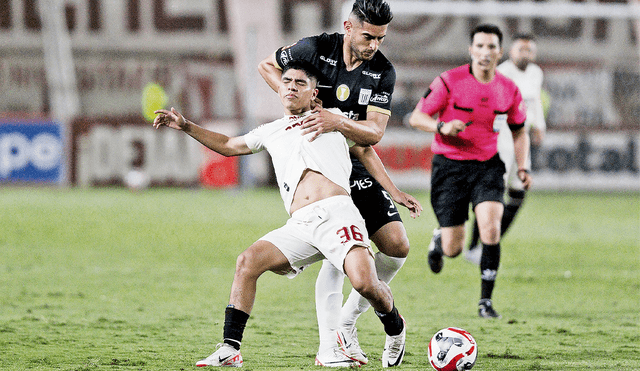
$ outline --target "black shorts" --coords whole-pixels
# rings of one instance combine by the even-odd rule
[[[365,220],[366,226],[370,237],[387,223],[394,221],[402,221],[397,208],[391,197],[376,180],[371,177],[365,177],[367,178],[351,179],[351,196],[356,206]]]
[[[480,161],[470,160],[466,161],[449,159],[441,155],[434,155],[432,163],[431,188],[431,204],[441,227],[449,227],[462,225],[468,220],[469,204],[472,204],[473,210],[481,202],[490,201],[503,202],[505,165],[497,154],[487,161]]]

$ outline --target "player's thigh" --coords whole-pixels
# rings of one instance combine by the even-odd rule
[[[267,271],[273,271],[278,273],[291,271],[291,266],[286,256],[271,242],[264,240],[258,240],[238,256],[236,267],[238,272],[243,272],[247,274],[253,273],[259,275]]]
[[[384,225],[380,228],[370,237],[377,247],[380,252],[391,257],[404,258],[408,255],[410,247],[410,243],[403,223],[399,221],[393,221]]]
[[[322,253],[316,248],[313,245],[308,237],[310,233],[308,226],[295,220],[292,218],[282,227],[268,233],[258,241],[264,241],[273,245],[278,250],[288,263],[288,269],[284,264],[279,267],[287,269],[281,270],[270,269],[276,273],[286,275],[291,279],[301,272],[308,266],[323,259]]]
[[[377,181],[371,177],[367,177],[360,179],[351,179],[351,196],[354,203],[365,221],[368,233],[371,237],[375,234],[384,226],[395,221],[402,222],[399,212],[391,197]]]
[[[344,271],[355,289],[360,292],[360,291],[377,283],[378,281],[374,260],[370,249],[362,246],[354,246],[348,252],[344,260]]]

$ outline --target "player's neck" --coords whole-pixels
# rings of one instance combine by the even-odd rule
[[[362,64],[362,60],[357,58],[352,52],[346,35],[345,34],[343,45],[343,60],[345,64],[347,71],[351,71],[355,69]]]
[[[304,108],[292,110],[285,109],[285,116],[304,116],[308,113],[311,112],[311,108],[307,107]]]

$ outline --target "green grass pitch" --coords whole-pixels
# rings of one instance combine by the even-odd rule
[[[264,233],[282,225],[287,217],[276,189],[248,190],[199,190],[157,189],[137,193],[122,189],[62,189],[5,187],[0,189],[0,370],[196,370],[195,361],[209,355],[222,337],[223,318],[237,255]],[[496,321],[479,319],[476,306],[479,294],[479,269],[461,258],[447,259],[442,273],[434,276],[427,267],[426,250],[435,222],[426,191],[416,194],[426,211],[415,221],[402,211],[412,248],[407,262],[391,285],[397,306],[408,322],[407,353],[401,370],[430,370],[426,355],[429,338],[439,329],[453,325],[470,331],[479,344],[479,354],[475,370],[640,370],[640,197],[638,193],[562,193],[532,192],[509,234],[502,240],[502,260],[493,300],[503,319]],[[242,350],[247,370],[317,370],[313,363],[318,341],[314,305],[314,285],[319,263],[292,280],[268,272],[259,280],[257,300],[245,334]],[[358,320],[359,338],[371,361],[363,370],[381,370],[380,358],[384,340],[383,328],[371,310]]]

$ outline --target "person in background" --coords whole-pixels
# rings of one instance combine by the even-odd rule
[[[516,34],[509,53],[509,59],[499,65],[497,70],[515,82],[521,93],[527,107],[525,130],[529,131],[532,146],[539,146],[544,138],[546,130],[546,124],[542,101],[543,70],[535,63],[537,52],[536,42],[532,34]],[[507,197],[501,223],[501,236],[504,236],[515,218],[524,201],[527,192],[517,175],[518,167],[514,155],[513,137],[507,127],[503,126],[500,130],[498,138],[498,151],[506,167],[505,177],[507,192]],[[465,259],[479,266],[483,248],[479,242],[479,231],[477,223],[474,218],[472,237],[465,253]],[[525,169],[531,171],[531,160],[529,154]]]
[[[500,260],[500,226],[503,210],[504,179],[505,167],[498,154],[497,147],[498,128],[507,123],[513,134],[515,157],[518,164],[517,174],[526,189],[531,185],[531,178],[526,166],[529,149],[529,138],[524,126],[526,115],[524,103],[519,90],[513,81],[496,71],[498,62],[502,56],[502,33],[496,25],[482,24],[471,31],[469,51],[472,63],[444,72],[434,80],[415,108],[409,120],[411,126],[420,130],[436,133],[430,149],[433,153],[431,181],[431,203],[439,224],[429,245],[428,262],[431,270],[437,274],[443,269],[443,256],[455,257],[462,252],[465,239],[465,224],[470,203],[477,217],[483,249],[480,266],[481,288],[478,315],[484,318],[502,318],[493,307],[492,296]]]

